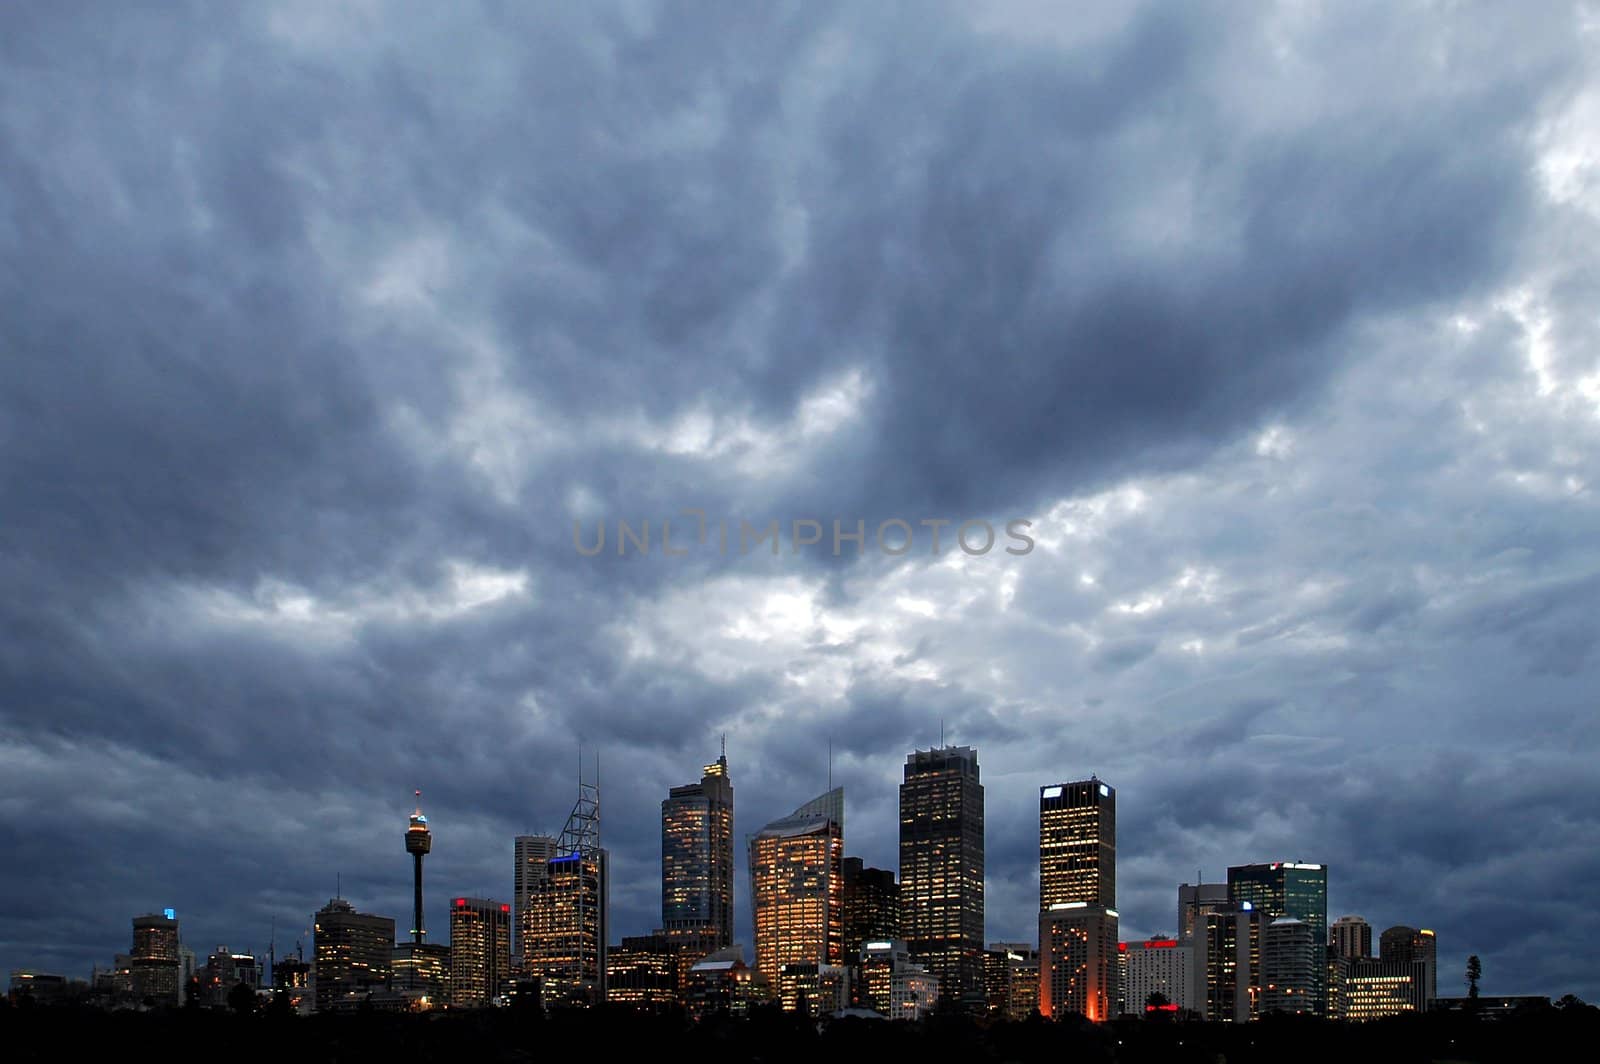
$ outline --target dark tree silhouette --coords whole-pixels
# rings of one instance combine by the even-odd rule
[[[1468,987],[1468,998],[1475,1001],[1479,996],[1479,989],[1478,985],[1482,972],[1481,962],[1477,955],[1471,955],[1468,959],[1466,969],[1466,979]]]
[[[248,1015],[255,1011],[257,1003],[255,990],[246,983],[241,982],[232,987],[227,996],[227,1004],[232,1010],[241,1015]]]
[[[279,1018],[286,1018],[294,1016],[295,1012],[290,1000],[290,996],[285,990],[276,989],[265,1011],[268,1016]]]

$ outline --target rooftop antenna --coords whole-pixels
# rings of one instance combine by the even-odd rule
[[[726,761],[726,734],[725,732],[721,734],[720,741],[720,756],[722,760]]]
[[[940,721],[940,744],[941,750],[945,745],[945,733],[944,720],[941,716]]]
[[[828,784],[827,788],[830,792],[833,788],[833,758],[831,736],[828,741]]]

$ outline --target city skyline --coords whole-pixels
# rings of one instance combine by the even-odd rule
[[[778,6],[650,0],[585,4],[103,4],[94,9],[27,0],[0,11],[0,648],[0,967],[83,973],[128,943],[128,917],[177,908],[193,948],[289,952],[335,893],[410,930],[415,866],[397,837],[420,789],[430,827],[421,924],[438,944],[456,896],[509,902],[513,837],[562,833],[578,750],[602,752],[611,946],[661,926],[660,802],[727,746],[738,785],[732,937],[753,951],[745,837],[832,786],[850,795],[846,855],[898,872],[898,793],[907,752],[952,744],[982,751],[986,941],[1036,936],[1038,788],[1099,777],[1119,791],[1116,904],[1124,940],[1175,932],[1174,888],[1249,862],[1319,863],[1329,868],[1327,915],[1436,931],[1438,992],[1459,990],[1467,953],[1481,957],[1484,992],[1600,995],[1590,884],[1600,879],[1600,323],[1600,28],[1592,0],[1403,4],[1084,3],[1071,12],[1035,0]],[[618,546],[650,521],[650,550]]]
[[[1104,1019],[1113,988],[1116,951],[1139,944],[1120,929],[1115,908],[1117,789],[1096,777],[1077,782],[1050,784],[1037,788],[1039,827],[1039,937],[1041,957],[1049,961],[1048,937],[1057,938],[1057,948],[1066,951],[1086,950],[1105,969],[1091,979],[1092,995],[1085,999],[1079,990],[1068,1009],[1088,1009],[1095,1018]],[[1256,932],[1264,936],[1273,915],[1305,915],[1313,929],[1306,942],[1316,944],[1315,985],[1320,985],[1324,948],[1331,949],[1338,927],[1353,920],[1372,931],[1360,915],[1347,915],[1334,922],[1327,917],[1327,869],[1325,865],[1283,862],[1260,862],[1227,867],[1227,884],[1210,884],[1204,897],[1214,897],[1228,909],[1254,909],[1266,916]],[[518,861],[512,872],[512,884],[528,879],[537,891],[561,861],[574,861],[576,856],[553,858],[549,871],[523,876],[522,854],[586,850],[598,843],[599,790],[596,783],[584,781],[580,770],[579,798],[560,837],[518,835],[510,841]],[[818,836],[832,858],[861,867],[861,857],[842,858],[844,789],[836,786],[746,838],[753,859],[758,837]],[[1385,963],[1405,951],[1402,962],[1408,962],[1418,943],[1426,942],[1428,989],[1422,1001],[1436,993],[1436,932],[1397,924],[1385,929],[1381,938]],[[908,781],[931,770],[938,774],[950,758],[960,771],[955,778],[970,774],[969,783],[976,784],[976,753],[971,748],[945,745],[907,754],[904,779]],[[673,799],[703,796],[705,784],[721,788],[731,812],[731,788],[727,785],[728,767],[725,736],[718,761],[704,767],[705,776],[700,785],[673,787],[663,804],[663,876],[670,839],[666,828]],[[649,937],[613,933],[607,898],[610,888],[605,849],[599,849],[599,917],[593,918],[600,946],[599,971],[604,972],[606,952],[618,938],[638,942],[652,941]],[[447,901],[452,929],[465,908],[497,914],[504,923],[502,949],[508,959],[519,955],[513,952],[514,905],[496,900],[456,897]],[[849,881],[848,869],[822,907],[828,930],[818,932],[817,943],[849,940],[847,893],[839,892]],[[396,928],[396,920],[376,912],[366,913],[339,893],[314,918],[320,928],[330,917]],[[394,934],[393,964],[383,960],[385,980],[392,966],[395,978],[401,981],[401,956],[415,938],[414,931]],[[167,908],[164,915],[136,918],[134,957],[139,957],[142,920],[157,926],[178,927],[175,909]],[[414,836],[429,829],[419,807],[410,814],[406,851],[415,854]],[[572,993],[558,973],[546,993],[559,1001]],[[1195,888],[1186,883],[1175,886],[1181,921],[1188,897]],[[788,916],[780,918],[785,941],[801,932]],[[850,963],[846,951],[829,945],[826,954],[838,962]],[[475,965],[441,945],[455,968]],[[481,935],[464,943],[469,950],[482,948]],[[776,971],[793,950],[786,946],[786,952],[771,963]],[[490,972],[509,970],[509,959],[489,968]],[[749,949],[753,969],[760,963],[756,949]],[[925,812],[927,793],[912,807]],[[1049,991],[1040,991],[1041,1008],[1049,1004]],[[907,807],[904,782],[899,795],[902,811]],[[995,938],[986,933],[983,948],[990,948]],[[558,941],[573,943],[572,934],[561,934]],[[905,814],[900,815],[903,853]],[[898,895],[902,885],[896,876],[892,881]],[[1073,952],[1073,963],[1081,964],[1084,958]],[[798,873],[809,880],[816,877],[802,869]],[[595,979],[604,994],[603,974]],[[1062,928],[1068,929],[1067,938],[1061,940]],[[677,948],[693,947],[687,940]],[[313,956],[320,955],[313,940]],[[533,959],[532,970],[541,968]],[[734,943],[743,952],[743,943]]]

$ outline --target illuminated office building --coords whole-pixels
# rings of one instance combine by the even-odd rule
[[[1088,780],[1044,786],[1040,791],[1040,823],[1039,1011],[1046,1017],[1075,1013],[1099,1022],[1113,1017],[1119,988],[1118,915],[1115,906],[1116,862],[1115,789],[1094,777]]]
[[[1142,942],[1120,942],[1118,948],[1124,960],[1124,1012],[1141,1015],[1160,1009],[1176,1013],[1191,1009],[1193,952],[1188,944],[1176,939],[1157,936]],[[1159,994],[1166,1002],[1166,1006],[1152,1006],[1150,1001],[1152,994]]]
[[[315,914],[313,950],[313,981],[316,1011],[327,1011],[349,994],[362,994],[388,987],[392,973],[392,953],[395,940],[395,923],[393,919],[359,912],[344,898],[335,898]]]
[[[892,978],[895,972],[911,966],[913,962],[905,942],[900,940],[882,939],[865,942],[858,952],[855,965],[856,975],[852,990],[854,1005],[887,1014],[892,1000]]]
[[[606,961],[608,853],[602,849],[588,854],[567,854],[549,860],[545,877],[537,882],[529,901],[528,929],[525,941],[524,974],[539,979],[542,999],[547,1005],[594,1005],[604,1000]]]
[[[558,855],[546,862],[543,877],[534,880],[528,900],[528,920],[523,958],[525,975],[539,980],[541,999],[546,1006],[595,1006],[605,1001],[606,991],[609,890],[609,854],[600,845],[598,785],[579,781],[579,796],[557,843]]]
[[[1347,959],[1359,959],[1373,957],[1372,948],[1373,942],[1371,925],[1362,917],[1355,915],[1347,915],[1335,920],[1330,929],[1330,954]]]
[[[1052,905],[1081,902],[1093,906],[1116,908],[1116,796],[1114,788],[1097,779],[1041,787],[1040,796],[1040,912],[1047,911]]]
[[[662,804],[662,934],[680,942],[685,953],[698,957],[727,948],[733,941],[734,883],[733,821],[734,799],[725,750],[716,762],[705,766],[701,782],[672,788]]]
[[[454,898],[450,909],[450,1001],[454,1007],[479,1008],[493,1004],[495,998],[504,993],[510,980],[510,905],[489,899],[462,896]]]
[[[1192,941],[1195,969],[1191,999],[1194,1009],[1211,1022],[1247,1022],[1257,1017],[1260,982],[1262,933],[1267,919],[1246,902],[1236,907],[1207,913],[1197,926]]]
[[[779,971],[778,995],[781,1006],[786,1011],[802,1013],[813,1017],[832,1013],[848,1007],[849,1001],[849,970],[843,965],[818,964],[813,962],[797,962],[782,965]]]
[[[748,1016],[751,1007],[771,999],[772,989],[759,975],[744,962],[741,947],[733,946],[696,961],[690,968],[680,990],[682,1001],[690,1017],[697,1021],[713,1015]]]
[[[1381,933],[1379,955],[1382,960],[1407,965],[1415,961],[1425,964],[1424,997],[1428,1001],[1436,996],[1437,945],[1434,931],[1401,925],[1390,928]]]
[[[185,988],[181,981],[181,947],[178,922],[172,910],[168,909],[162,913],[135,917],[132,922],[132,951],[129,957],[129,970],[132,992],[137,1001],[148,999],[158,1005],[177,1006],[182,1001]]]
[[[686,980],[687,972],[692,963],[685,964],[683,942],[658,933],[654,935],[623,937],[620,946],[607,949],[606,1001],[611,1005],[624,1005],[646,1010],[671,1005],[679,1000],[680,987]]]
[[[1057,903],[1039,915],[1039,1012],[1047,1018],[1077,1014],[1097,1022],[1113,1019],[1118,981],[1118,913],[1112,909],[1080,901]]]
[[[1327,870],[1325,865],[1293,862],[1268,863],[1229,867],[1228,874],[1230,901],[1236,905],[1250,904],[1253,910],[1267,920],[1289,917],[1302,921],[1309,926],[1313,941],[1314,965],[1314,1013],[1325,1016],[1327,980],[1326,962],[1328,935],[1327,910]]]
[[[435,943],[406,942],[394,945],[391,960],[393,989],[406,995],[414,1008],[423,1009],[449,1005],[453,975],[451,967],[451,951],[449,946]]]
[[[1026,1019],[1038,1012],[1039,960],[1034,943],[1016,943],[998,942],[989,944],[984,955],[984,983],[987,1008],[990,1015],[1015,1020]]]
[[[1429,1006],[1427,987],[1429,967],[1424,960],[1404,961],[1371,959],[1341,959],[1336,962],[1335,1015],[1339,1018],[1352,1021],[1379,1019],[1425,1011]]]
[[[899,846],[902,930],[913,957],[939,978],[943,994],[976,1012],[983,1009],[984,883],[984,795],[975,748],[950,746],[908,754],[899,793],[900,821]]]
[[[785,965],[835,966],[844,962],[843,885],[843,844],[844,790],[837,787],[795,810],[793,814],[770,823],[749,840],[749,857],[757,971],[773,988],[780,988],[780,972]]]
[[[514,838],[513,913],[513,954],[525,962],[526,958],[525,940],[530,913],[528,899],[547,874],[549,861],[557,855],[558,839],[544,835],[521,835]]]

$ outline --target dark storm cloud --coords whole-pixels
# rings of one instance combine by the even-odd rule
[[[1123,770],[1125,853],[1162,851],[1131,876],[1126,912],[1166,912],[1174,867],[1262,857],[1287,839],[1258,812],[1311,779],[1342,797],[1299,823],[1350,870],[1347,898],[1419,922],[1428,904],[1461,939],[1510,882],[1497,864],[1445,846],[1469,819],[1506,844],[1559,801],[1548,786],[1482,799],[1510,779],[1467,750],[1478,798],[1383,764],[1391,807],[1340,783],[1382,730],[1362,715],[1332,755],[1310,708],[1414,697],[1397,655],[1470,676],[1473,657],[1536,677],[1542,742],[1595,744],[1571,694],[1595,669],[1582,514],[1564,526],[1545,502],[1494,494],[1461,549],[1507,579],[1438,610],[1438,588],[1405,555],[1412,530],[1482,485],[1409,503],[1385,487],[1453,460],[1457,391],[1506,384],[1505,354],[1531,331],[1512,314],[1486,318],[1447,378],[1431,378],[1430,439],[1405,439],[1362,465],[1379,485],[1339,483],[1295,512],[1349,580],[1328,600],[1286,601],[1309,568],[1264,483],[1244,495],[1226,478],[1160,527],[1132,527],[1092,584],[1062,560],[972,572],[816,557],[577,558],[570,521],[673,516],[685,505],[728,519],[1039,516],[1061,498],[1154,471],[1242,465],[1217,453],[1276,417],[1318,418],[1357,359],[1395,321],[1498,290],[1518,265],[1575,256],[1541,201],[1528,136],[1578,68],[1568,13],[1431,15],[1349,6],[1298,27],[1285,13],[1244,26],[1227,9],[1147,8],[1063,42],[1056,14],[998,31],[964,7],[329,8],[312,4],[216,9],[14,7],[0,15],[0,632],[0,839],[23,870],[0,885],[3,960],[79,971],[125,946],[128,915],[175,903],[192,942],[258,947],[272,917],[288,933],[343,880],[361,906],[402,913],[407,886],[397,840],[410,789],[422,785],[437,830],[430,922],[440,927],[442,890],[504,894],[511,833],[558,830],[574,795],[578,742],[601,752],[618,929],[653,926],[658,801],[730,739],[742,834],[824,789],[828,741],[850,796],[851,850],[892,867],[899,758],[948,721],[954,740],[979,744],[990,784],[991,932],[1028,933],[1034,777]],[[1589,867],[1554,841],[1536,933],[1502,962],[1530,984],[1580,977],[1569,956],[1540,966],[1559,921],[1578,918],[1554,879]],[[1581,375],[1593,271],[1567,267],[1551,284],[1551,373]],[[1396,899],[1381,870],[1415,852],[1419,875],[1472,880],[1472,900]],[[1171,591],[1178,551],[1236,574],[1251,557],[1264,575],[1196,597]],[[1536,472],[1570,428],[1525,418],[1494,453]],[[1498,678],[1460,710],[1483,725],[1516,685]],[[1195,640],[1243,657],[1197,677]],[[1294,641],[1326,629],[1356,643],[1327,657]],[[1307,777],[1283,767],[1302,739],[1327,760]],[[1384,436],[1367,424],[1326,434],[1338,447]],[[1419,838],[1405,811],[1456,827]],[[1174,748],[1197,763],[1167,780]]]

